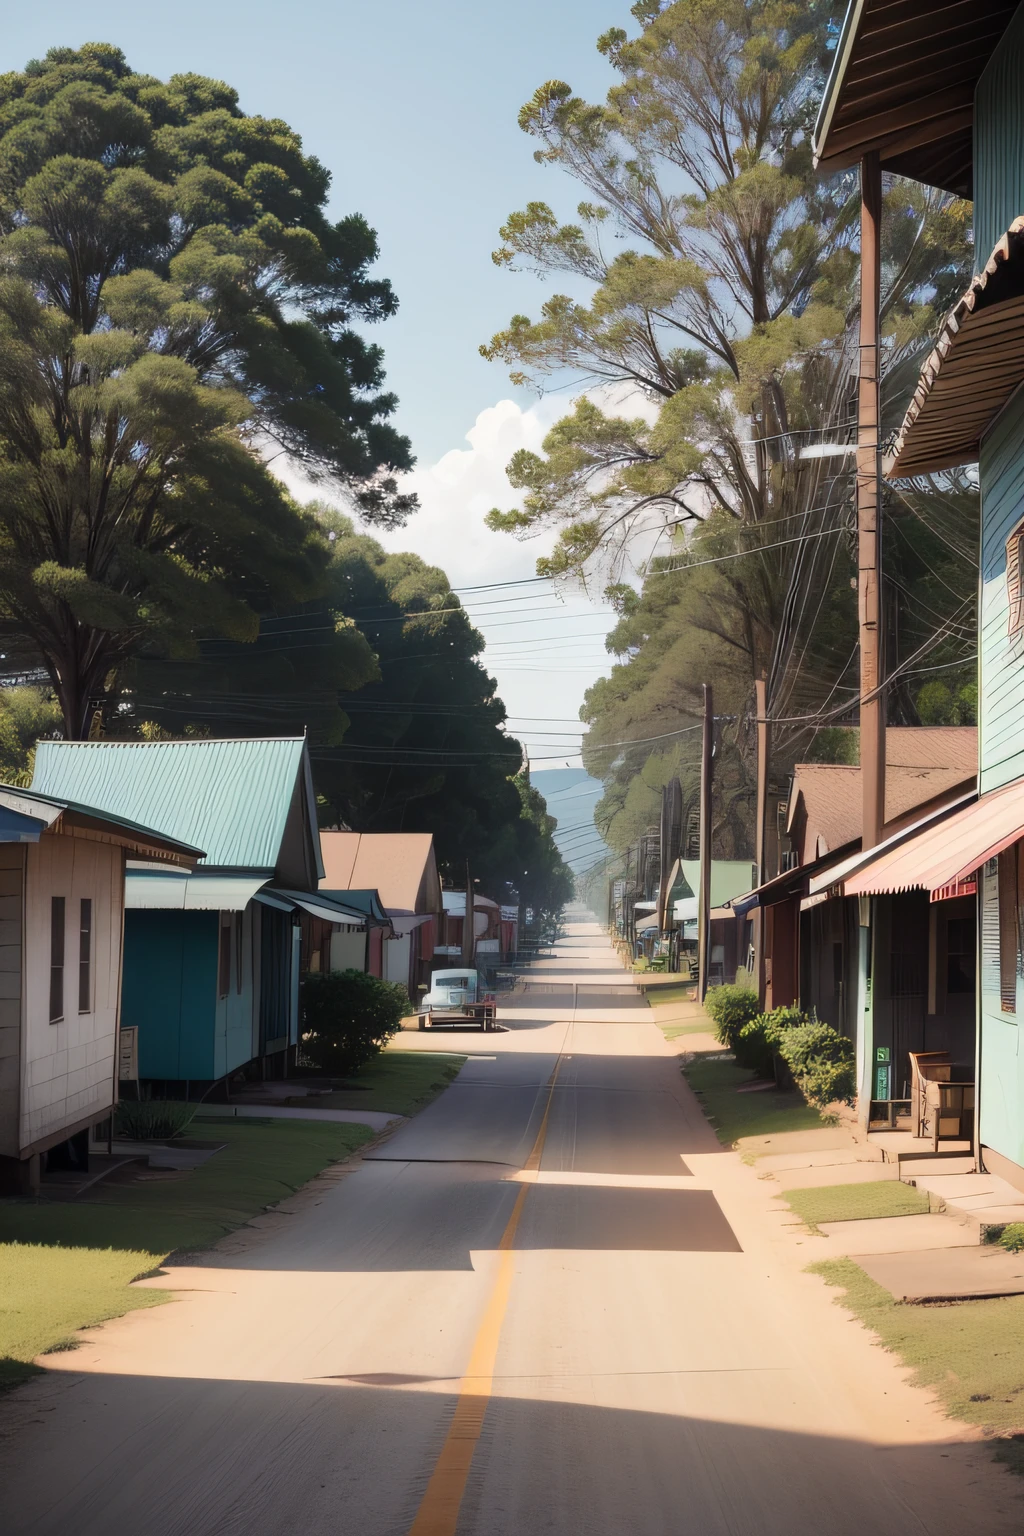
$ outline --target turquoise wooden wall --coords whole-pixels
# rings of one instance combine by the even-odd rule
[[[201,911],[129,910],[125,914],[125,934],[122,1003],[122,1024],[139,1028],[139,1071],[141,1077],[206,1080],[215,1077],[215,1023],[217,983],[218,913]]]
[[[1024,90],[1024,7],[1019,8],[978,83],[975,99],[974,154],[974,215],[976,267],[982,269],[995,245],[1016,218],[1024,214]]]
[[[1024,642],[1008,636],[1009,599],[1006,584],[1006,537],[1024,515],[1024,391],[1013,400],[982,445],[980,459],[982,503],[981,572],[979,624],[979,730],[980,792],[985,793],[1024,775]]]
[[[979,1079],[980,1137],[983,1145],[990,1147],[1020,1166],[1024,1166],[1024,1059],[1020,1052],[1020,1019],[1024,1001],[1024,983],[1017,977],[1017,1013],[1011,1014],[1002,1012],[1000,992],[998,886],[996,863],[993,859],[983,871],[979,893],[982,931],[980,1072]]]

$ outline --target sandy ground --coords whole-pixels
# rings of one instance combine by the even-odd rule
[[[404,1536],[570,1536],[866,1536],[999,1536],[1024,1530],[1023,1490],[964,1429],[950,1424],[803,1267],[821,1251],[736,1155],[719,1149],[646,1006],[587,990],[575,1012],[559,998],[510,1011],[508,1033],[458,1039],[471,1058],[453,1087],[343,1176],[318,1181],[274,1219],[152,1282],[175,1292],[175,1304],[109,1323],[0,1406],[0,1522],[7,1536],[278,1536]],[[553,980],[623,980],[597,926],[577,921],[546,968]],[[452,1049],[449,1039],[415,1036],[416,1048]]]

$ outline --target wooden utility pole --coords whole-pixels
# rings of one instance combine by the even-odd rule
[[[755,854],[758,886],[767,879],[765,844],[766,840],[768,780],[770,757],[770,728],[767,716],[766,681],[762,676],[754,682],[757,755]],[[753,932],[757,987],[760,1001],[764,1006],[766,982],[765,953],[765,916],[763,907],[758,906],[753,909]]]
[[[862,846],[865,850],[881,843],[885,818],[885,709],[881,611],[880,478],[880,420],[879,375],[881,170],[878,151],[871,151],[861,161],[861,290],[856,491],[858,530],[858,591],[860,663],[860,701],[859,716],[862,795]]]
[[[466,863],[466,898],[462,947],[462,962],[468,969],[473,966],[475,955],[475,910],[473,888],[469,859]]]
[[[699,831],[698,943],[698,995],[701,1002],[707,993],[710,955],[712,795],[714,717],[712,686],[706,683],[703,687],[704,710],[703,717]]]

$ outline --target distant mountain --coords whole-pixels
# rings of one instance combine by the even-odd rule
[[[608,849],[593,823],[593,810],[605,791],[603,783],[591,777],[581,768],[530,771],[531,784],[544,796],[550,814],[557,818],[558,824],[554,834],[555,841],[567,864],[577,873],[588,869],[600,859]]]

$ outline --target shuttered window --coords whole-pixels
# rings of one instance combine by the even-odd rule
[[[1006,576],[1008,595],[1008,633],[1011,637],[1020,634],[1024,627],[1024,525],[1018,524],[1011,533],[1006,544]]]
[[[91,1012],[92,1002],[91,972],[93,903],[91,899],[85,898],[80,901],[79,982],[78,1007],[79,1014]]]
[[[1013,846],[998,855],[999,951],[1000,999],[1002,1012],[1016,1013],[1016,1000],[1018,957],[1018,848]]]
[[[982,993],[994,1003],[1000,991],[1000,942],[998,860],[994,858],[987,862],[982,873],[980,890],[982,898]]]
[[[65,897],[51,897],[51,932],[49,1018],[51,1023],[63,1020],[64,1010],[65,915]]]

